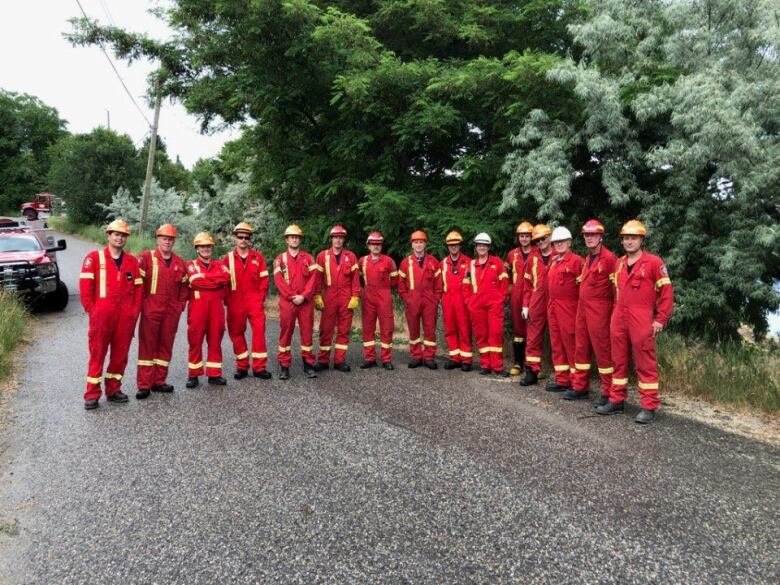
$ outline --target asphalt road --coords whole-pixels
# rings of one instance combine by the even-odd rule
[[[172,372],[175,394],[83,411],[81,399],[86,361],[86,319],[75,297],[65,313],[39,316],[35,340],[26,350],[17,388],[3,399],[8,425],[0,434],[0,582],[5,583],[622,583],[776,583],[780,580],[779,531],[780,450],[665,413],[649,427],[638,427],[629,416],[597,417],[587,403],[568,404],[542,390],[472,373],[418,370],[329,372],[314,380],[303,379],[297,362],[290,381],[230,380],[227,387],[184,390],[186,355],[183,334],[178,338]],[[61,255],[65,271],[75,267],[88,246],[68,237],[69,251]],[[268,335],[272,349],[279,329],[272,323]],[[129,368],[125,387],[134,389],[134,370]],[[359,347],[354,347],[350,362],[359,363]],[[406,354],[397,354],[396,365],[405,366]],[[226,364],[232,354],[225,343]]]

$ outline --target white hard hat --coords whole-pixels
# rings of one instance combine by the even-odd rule
[[[486,232],[481,232],[475,237],[474,242],[476,244],[484,244],[491,245],[492,243],[491,237]]]
[[[567,240],[571,240],[572,236],[571,232],[565,227],[557,227],[552,231],[551,242],[557,242]]]

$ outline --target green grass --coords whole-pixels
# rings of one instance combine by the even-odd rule
[[[679,394],[771,413],[780,412],[780,347],[775,342],[765,345],[724,343],[713,345],[687,340],[679,335],[665,333],[658,338],[657,350],[661,376],[661,394]]]
[[[83,239],[100,244],[106,244],[106,235],[103,227],[92,225],[85,225],[77,224],[64,217],[50,217],[46,221],[51,228],[61,232],[75,235]],[[150,236],[131,235],[128,239],[125,250],[133,254],[138,254],[142,251],[155,248],[157,244],[154,238]],[[174,252],[186,259],[194,258],[195,253],[193,248],[187,244],[190,243],[178,238],[174,248]]]
[[[22,338],[28,319],[28,313],[19,298],[13,293],[0,290],[0,313],[3,317],[0,321],[0,380],[5,379],[10,371],[10,356],[14,348]]]

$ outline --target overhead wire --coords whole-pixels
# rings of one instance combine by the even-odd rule
[[[130,99],[149,127],[151,128],[152,124],[130,91],[108,53],[101,42],[97,44],[105,56],[125,91]],[[88,15],[86,13],[80,1],[81,0],[75,0],[84,17],[91,26]]]

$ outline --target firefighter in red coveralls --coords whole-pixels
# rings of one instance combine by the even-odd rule
[[[190,286],[188,316],[188,332],[189,355],[187,388],[196,388],[199,384],[198,377],[204,373],[204,366],[202,349],[204,338],[207,344],[207,356],[205,364],[205,373],[208,378],[208,383],[214,385],[225,385],[226,381],[222,374],[222,350],[221,345],[225,328],[225,314],[224,305],[226,291],[230,281],[230,275],[227,267],[218,260],[212,259],[214,240],[208,232],[201,232],[195,236],[193,243],[197,253],[197,259],[187,262],[187,270]]]
[[[547,314],[555,379],[546,385],[546,390],[552,392],[562,392],[571,389],[571,382],[575,369],[575,327],[579,293],[579,279],[582,269],[583,258],[571,252],[572,234],[566,227],[556,227],[553,231],[551,239],[555,254],[548,267],[547,277],[548,283],[548,307]]]
[[[468,274],[462,285],[462,289],[470,315],[472,325],[480,357],[480,375],[487,375],[491,373],[504,377],[510,375],[503,369],[504,306],[508,287],[508,275],[500,258],[489,254],[492,243],[490,236],[483,232],[474,237],[476,257],[470,261]]]
[[[518,382],[523,386],[535,385],[538,381],[538,376],[541,366],[541,355],[547,316],[547,272],[549,263],[552,257],[552,250],[550,241],[551,229],[545,224],[539,224],[534,227],[532,235],[532,242],[538,247],[529,257],[525,266],[522,317],[527,321],[527,334],[525,360],[525,376]]]
[[[605,405],[597,407],[596,412],[605,415],[623,412],[627,394],[629,353],[633,356],[637,373],[641,410],[634,419],[636,423],[647,424],[653,421],[660,403],[658,393],[659,380],[655,349],[655,337],[661,332],[671,316],[674,302],[672,285],[665,264],[662,259],[643,250],[642,245],[647,232],[644,224],[637,220],[631,220],[624,225],[620,233],[622,244],[626,254],[618,260],[614,278],[616,294],[615,303],[611,319],[610,332],[614,372],[609,400]]]
[[[269,379],[273,376],[267,370],[267,350],[265,336],[265,321],[264,305],[269,285],[269,274],[264,256],[258,251],[251,248],[251,238],[254,230],[249,223],[242,221],[236,225],[233,231],[236,245],[223,259],[223,264],[228,267],[231,281],[226,294],[227,316],[227,327],[236,359],[235,379],[247,378],[250,364],[250,353],[245,336],[247,320],[250,324],[252,337],[251,358],[251,366],[254,378]]]
[[[105,248],[88,253],[83,262],[80,274],[80,296],[82,305],[89,317],[88,341],[89,357],[84,407],[88,410],[98,408],[101,391],[101,383],[105,376],[105,392],[108,402],[125,403],[129,399],[121,390],[121,382],[128,359],[129,350],[141,306],[143,283],[137,258],[123,250],[130,234],[129,226],[124,220],[116,219],[109,224],[106,229],[108,244]],[[104,377],[102,368],[110,347],[110,355]]]
[[[278,351],[278,358],[281,370],[279,379],[286,380],[290,377],[289,369],[292,361],[291,346],[296,320],[298,321],[301,344],[301,352],[304,374],[310,378],[316,378],[315,363],[312,347],[314,308],[312,300],[317,279],[317,266],[310,254],[299,249],[304,235],[299,226],[294,224],[287,227],[284,234],[288,249],[274,260],[274,282],[279,292],[280,332]]]
[[[617,257],[603,245],[604,226],[598,220],[592,219],[586,222],[581,231],[588,253],[585,259],[580,277],[579,296],[575,329],[575,371],[572,381],[572,389],[566,391],[562,397],[567,400],[574,400],[589,396],[591,353],[595,354],[597,366],[601,382],[601,396],[595,406],[601,406],[607,403],[611,387],[613,369],[609,328],[614,298],[614,287],[611,280],[616,266]]]
[[[533,225],[527,221],[523,221],[516,228],[516,237],[518,246],[509,252],[505,263],[505,267],[511,278],[510,303],[510,312],[512,321],[513,337],[513,352],[514,362],[510,372],[513,377],[522,373],[525,355],[527,323],[522,314],[524,285],[526,281],[524,277],[524,265],[534,248],[531,244]]]
[[[383,239],[381,232],[375,231],[370,233],[367,239],[369,254],[358,260],[359,271],[363,282],[363,298],[361,316],[364,352],[364,361],[360,368],[367,369],[376,366],[376,344],[374,336],[378,319],[380,332],[380,352],[382,367],[387,370],[393,370],[392,357],[392,342],[394,326],[394,317],[391,290],[393,286],[397,286],[398,274],[395,262],[388,256],[381,254]]]
[[[442,311],[445,339],[447,346],[449,358],[444,368],[448,370],[459,368],[463,371],[471,371],[472,358],[471,323],[468,310],[466,306],[462,284],[469,270],[470,258],[461,253],[463,239],[460,233],[456,231],[452,231],[447,234],[445,240],[449,253],[440,263],[440,267],[442,282]]]
[[[408,368],[417,368],[423,364],[430,369],[438,369],[435,361],[436,341],[436,326],[438,305],[442,292],[442,286],[438,261],[431,255],[425,252],[428,239],[425,231],[417,230],[410,237],[413,252],[402,260],[399,269],[399,293],[405,305],[405,313],[409,334],[409,342],[411,358]],[[422,321],[422,336],[420,329]]]
[[[173,344],[181,314],[186,306],[189,289],[186,269],[184,261],[172,251],[177,235],[176,228],[170,224],[164,224],[156,230],[157,249],[144,251],[139,258],[141,276],[144,280],[143,295],[139,331],[136,399],[145,399],[153,392],[173,393],[174,387],[166,382]]]
[[[316,367],[317,372],[329,369],[331,349],[334,349],[334,369],[344,372],[349,372],[351,368],[346,362],[346,357],[354,309],[358,308],[360,296],[360,284],[357,257],[353,252],[344,248],[347,232],[343,226],[337,225],[330,230],[331,248],[320,252],[317,257],[316,262],[318,272],[314,298],[315,308],[322,311],[319,330],[319,352]],[[335,344],[332,343],[335,329]]]

